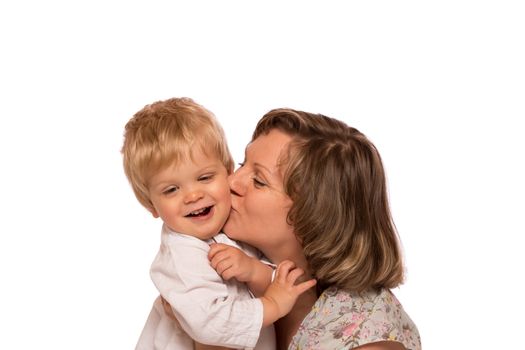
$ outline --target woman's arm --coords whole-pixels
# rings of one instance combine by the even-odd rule
[[[406,350],[406,348],[400,343],[396,341],[381,341],[363,345],[355,348],[357,350]]]

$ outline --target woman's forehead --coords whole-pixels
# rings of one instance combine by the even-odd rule
[[[273,172],[278,166],[282,151],[287,149],[288,145],[292,139],[290,136],[278,130],[272,130],[267,134],[261,135],[249,144],[246,148],[245,154],[246,160],[260,165],[267,168]]]

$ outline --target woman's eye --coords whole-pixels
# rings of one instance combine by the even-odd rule
[[[256,188],[260,188],[266,186],[266,183],[263,182],[259,180],[255,177],[253,177],[253,181],[254,185]]]

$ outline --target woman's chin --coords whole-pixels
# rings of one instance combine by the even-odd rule
[[[232,221],[231,219],[228,219],[226,223],[224,225],[222,231],[229,237],[233,239],[238,239],[237,235],[235,234],[238,232],[236,228],[236,226]]]

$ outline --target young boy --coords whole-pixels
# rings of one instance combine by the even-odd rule
[[[292,268],[291,264],[281,264],[277,269],[275,279],[260,298],[254,298],[246,285],[235,280],[223,281],[208,261],[209,243],[221,243],[231,245],[243,250],[251,257],[254,278],[249,283],[259,295],[270,281],[272,270],[270,266],[259,261],[254,252],[246,249],[220,232],[230,212],[231,197],[227,178],[234,168],[222,129],[211,112],[187,98],[173,98],[148,105],[134,115],[125,127],[124,144],[122,149],[125,173],[139,202],[156,217],[163,220],[160,249],[151,267],[151,277],[160,294],[154,304],[138,343],[136,349],[185,349],[204,348],[200,344],[239,348],[276,349],[272,323],[289,312],[298,296],[313,285],[313,280],[295,285],[297,273],[288,274]]]

